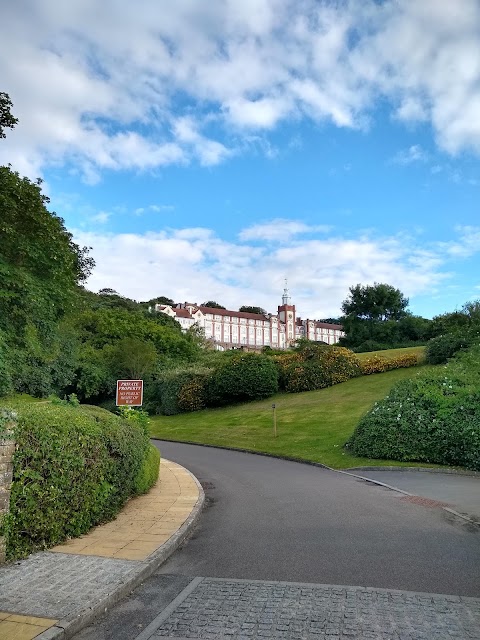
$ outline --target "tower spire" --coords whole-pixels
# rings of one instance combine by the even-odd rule
[[[285,283],[284,292],[282,298],[282,304],[285,305],[289,305],[291,304],[291,300],[288,289],[288,285],[287,278],[285,278]]]

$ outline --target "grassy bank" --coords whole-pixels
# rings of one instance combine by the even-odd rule
[[[236,406],[171,416],[156,416],[151,418],[150,428],[152,437],[168,440],[191,441],[206,444],[237,447],[249,450],[291,456],[301,459],[318,462],[337,468],[345,468],[362,465],[386,465],[413,466],[384,460],[375,460],[353,456],[343,449],[344,443],[348,440],[360,418],[375,401],[385,397],[395,382],[415,375],[419,368],[393,370],[386,373],[356,378],[335,386],[316,391],[294,394],[279,394],[266,400]],[[278,438],[273,437],[272,403],[276,404]]]
[[[354,354],[361,360],[364,360],[369,358],[375,356],[386,358],[394,358],[406,354],[415,353],[419,359],[423,359],[426,347],[424,346],[419,346],[417,347],[409,347],[393,349],[390,349],[375,351],[359,353]]]

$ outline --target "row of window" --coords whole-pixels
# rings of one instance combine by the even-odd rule
[[[260,326],[269,327],[271,323],[268,321],[242,318],[225,316],[206,314],[205,316],[207,320],[212,320],[223,323],[246,324]],[[274,323],[277,321],[273,318],[272,321]]]

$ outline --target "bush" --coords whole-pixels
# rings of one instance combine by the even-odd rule
[[[311,344],[291,356],[279,357],[276,361],[280,371],[280,378],[283,388],[288,392],[298,392],[319,389],[339,383],[362,374],[358,358],[348,349],[341,347]]]
[[[470,332],[466,331],[463,333],[449,333],[432,338],[427,344],[425,357],[428,364],[441,364],[445,363],[459,351],[468,347],[474,341],[474,337]]]
[[[23,405],[17,409],[18,424],[15,430],[17,448],[14,458],[13,480],[9,513],[5,520],[7,557],[11,559],[27,555],[36,549],[47,548],[67,538],[83,534],[93,526],[113,518],[129,496],[136,494],[149,449],[149,438],[144,426],[120,418],[98,407],[79,407],[35,403]]]
[[[360,364],[362,375],[370,375],[376,373],[380,373],[400,368],[406,368],[418,365],[419,361],[417,354],[413,353],[409,354],[408,353],[391,358],[387,358],[376,355],[372,356],[369,358],[360,361]]]
[[[480,470],[480,347],[476,346],[466,353],[460,354],[439,370],[420,373],[415,378],[398,382],[385,399],[375,404],[371,411],[360,421],[348,445],[355,455],[378,458],[465,466],[470,469]]]
[[[211,369],[198,368],[168,370],[153,383],[147,397],[147,405],[150,411],[154,408],[156,413],[162,413],[166,415],[173,415],[184,412],[197,410],[206,407],[206,386],[211,373]]]
[[[267,356],[251,353],[235,354],[235,355],[217,369],[208,380],[206,390],[207,395],[206,400],[208,406],[217,406],[266,398],[278,392],[278,374],[275,364],[272,359]]]
[[[154,445],[150,444],[146,457],[135,479],[135,494],[139,495],[145,493],[157,482],[159,474],[160,456],[160,452]]]

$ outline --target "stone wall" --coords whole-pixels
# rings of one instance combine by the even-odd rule
[[[13,456],[15,449],[15,442],[13,436],[14,427],[16,423],[15,418],[15,414],[4,410],[0,410],[0,525],[3,518],[9,511],[10,492],[12,479],[13,463]],[[0,564],[5,563],[5,538],[0,535]]]

